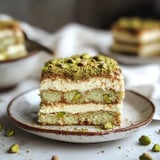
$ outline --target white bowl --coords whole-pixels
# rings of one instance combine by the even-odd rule
[[[38,51],[33,51],[31,52],[30,52],[25,56],[15,59],[8,60],[2,61],[0,63],[0,90],[8,88],[10,88],[16,85],[25,79],[30,75],[31,71],[33,71],[37,64],[38,58],[39,56]]]

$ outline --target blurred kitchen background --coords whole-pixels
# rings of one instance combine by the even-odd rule
[[[109,29],[112,23],[118,18],[122,16],[136,16],[153,18],[160,19],[160,0],[0,0],[0,13],[4,13],[14,17],[15,18],[26,22],[32,25],[37,26],[51,32],[54,32],[65,25],[71,22],[77,22],[89,26],[101,29]]]

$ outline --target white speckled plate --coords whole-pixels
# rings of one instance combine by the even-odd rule
[[[90,143],[110,141],[127,137],[132,134],[139,129],[149,124],[152,120],[154,114],[155,108],[151,101],[139,94],[135,92],[131,91],[126,91],[126,96],[124,101],[123,116],[122,124],[121,126],[111,130],[104,130],[96,128],[92,126],[42,126],[37,123],[37,112],[39,107],[40,99],[38,95],[39,93],[38,89],[36,89],[22,94],[16,97],[12,100],[8,106],[8,114],[11,119],[17,126],[26,131],[37,135],[51,139],[69,142],[76,143]]]

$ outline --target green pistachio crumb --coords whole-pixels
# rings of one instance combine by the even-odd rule
[[[112,129],[113,128],[113,124],[111,122],[107,122],[104,126],[104,129]]]
[[[100,68],[105,68],[105,67],[104,63],[101,63],[97,66]]]
[[[14,135],[15,134],[15,130],[11,129],[7,129],[9,130],[6,130],[5,136],[10,137]]]
[[[94,58],[98,61],[104,61],[105,59],[103,56],[99,55]]]
[[[152,146],[152,151],[155,152],[160,152],[160,145],[158,144],[154,144],[153,148]]]
[[[139,138],[139,143],[142,145],[149,145],[151,142],[151,140],[149,136],[143,135]]]
[[[81,94],[80,93],[76,93],[73,97],[72,100],[73,102],[77,102],[81,97]]]
[[[74,60],[71,58],[69,58],[69,60],[68,58],[66,62],[69,63],[74,63]]]
[[[63,118],[63,117],[65,114],[66,113],[62,111],[57,113],[57,118]]]
[[[90,57],[90,55],[86,53],[82,54],[81,58],[85,59],[89,59]]]
[[[18,153],[19,151],[19,145],[18,144],[15,144],[11,145],[8,151],[10,153]]]
[[[48,70],[48,68],[47,67],[43,67],[42,70],[43,72],[44,70],[44,72]]]
[[[139,160],[152,160],[152,157],[147,153],[143,153],[143,154],[139,156]]]
[[[110,100],[109,95],[106,94],[103,96],[104,102],[109,103],[111,103],[111,98]]]

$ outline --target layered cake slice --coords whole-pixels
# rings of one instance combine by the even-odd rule
[[[18,21],[14,20],[0,20],[0,60],[14,59],[15,58],[23,56],[27,54],[24,42],[25,41],[24,37],[23,32]]]
[[[117,52],[118,53],[123,53],[141,56],[146,57],[154,56],[156,55],[160,55],[160,22],[155,20],[148,19],[134,18],[120,18],[118,21],[113,24],[112,28],[113,38],[114,42],[112,46],[112,50]]]
[[[122,112],[124,95],[124,82],[122,74],[120,69],[116,61],[108,57],[100,55],[92,57],[87,54],[81,54],[83,55],[78,55],[67,58],[60,58],[51,60],[47,62],[42,70],[41,84],[40,89],[40,95],[41,99],[40,108],[38,114],[38,122],[44,125],[48,124],[51,125],[83,125],[110,126],[119,126],[121,123]]]

